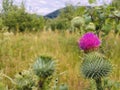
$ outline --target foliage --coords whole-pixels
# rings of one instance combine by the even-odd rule
[[[120,82],[113,80],[112,79],[107,77],[108,78],[103,78],[103,84],[102,82],[103,88],[103,90],[116,90],[120,89]],[[94,80],[91,79],[90,82],[90,84],[87,90],[95,90],[96,86],[95,88],[95,84]]]
[[[91,22],[87,25],[86,26],[85,30],[87,31],[92,30],[90,31],[95,31],[96,29],[96,27],[94,23]]]
[[[113,6],[119,9],[120,11],[120,6],[119,8],[120,4],[120,0],[113,0],[112,5]]]
[[[112,67],[111,63],[103,56],[100,54],[96,52],[91,52],[89,53],[84,56],[84,60],[81,67],[82,69],[81,70],[83,74],[86,78],[93,79],[95,80],[96,84],[96,89],[99,90],[104,90],[104,87],[102,85],[102,78],[108,76],[111,71]]]
[[[25,10],[24,4],[22,3],[20,7],[13,5],[13,2],[10,0],[3,0],[3,10],[1,16],[0,20],[1,18],[3,22],[3,25],[9,27],[9,30],[12,30],[17,31],[15,30],[21,31],[25,31],[26,29],[29,30],[38,30],[43,29],[44,25],[44,18],[42,16],[38,16],[34,14],[28,14]]]
[[[16,74],[14,79],[13,79],[8,76],[4,74],[0,73],[0,78],[3,77],[5,77],[10,80],[13,85],[14,83],[14,86],[15,90],[17,89],[18,90],[35,90],[33,89],[38,90],[40,89],[44,90],[48,90],[48,88],[50,89],[51,87],[49,85],[51,81],[53,76],[52,77],[54,70],[55,72],[55,63],[56,62],[52,61],[52,58],[47,56],[41,56],[39,57],[38,58],[36,62],[35,60],[35,64],[34,62],[32,69],[31,67],[27,70],[23,70],[23,71]],[[4,86],[2,82],[0,82],[0,88],[3,88],[1,89],[4,90],[6,89],[2,89],[5,88],[5,84]]]
[[[92,6],[94,7],[90,6],[75,6],[77,7],[70,5],[66,6],[66,8],[60,11],[62,12],[60,14],[57,18],[53,19],[50,26],[53,28],[51,29],[57,29],[59,30],[58,26],[62,27],[61,29],[65,30],[66,29],[70,29],[71,31],[71,26],[73,31],[73,27],[77,28],[83,32],[93,31],[97,33],[98,35],[101,31],[105,34],[103,35],[107,35],[111,30],[114,30],[117,34],[119,31],[119,29],[118,29],[120,22],[119,23],[120,18],[119,13],[119,7],[118,9],[116,5],[113,5],[113,3],[117,1],[117,0],[112,3],[106,5],[105,3],[103,6]],[[76,25],[72,23],[74,22],[71,20],[77,17],[79,17],[83,18],[85,23],[81,26],[78,22]],[[92,3],[93,3],[97,0],[88,0]],[[76,22],[80,21],[82,19],[77,19]],[[62,21],[64,22],[61,22]]]
[[[0,29],[4,28],[3,27],[3,21],[1,17],[0,19]]]
[[[40,89],[47,90],[48,87],[45,86],[48,86],[50,80],[49,76],[50,78],[51,74],[52,76],[55,70],[55,61],[52,61],[54,60],[50,57],[46,56],[42,56],[38,57],[38,58],[34,64],[33,66],[33,70],[38,77],[39,77],[38,86]]]
[[[66,4],[66,7],[62,9],[60,14],[59,17],[61,18],[65,18],[69,20],[70,21],[73,17],[75,9],[74,6],[68,4],[67,6]]]
[[[97,35],[100,31],[104,32],[104,35],[107,35],[111,30],[115,30],[116,33],[120,32],[119,28],[118,28],[120,23],[119,20],[120,20],[119,11],[119,0],[115,0],[111,3],[109,5],[97,6],[93,7],[89,6],[80,6],[82,7],[77,6],[69,5],[71,4],[66,5],[66,8],[61,9],[59,16],[57,18],[49,20],[50,19],[45,20],[41,15],[40,17],[34,14],[29,14],[25,12],[25,10],[24,3],[22,3],[20,7],[13,5],[13,1],[11,0],[3,0],[3,9],[1,14],[2,20],[0,18],[0,28],[7,27],[5,26],[9,27],[9,30],[11,30],[11,29],[15,31],[18,30],[22,31],[29,30],[34,30],[38,31],[44,28],[44,27],[49,28],[52,30],[56,30],[56,29],[60,30],[64,30],[69,29],[71,30],[71,26],[73,29],[73,25],[75,27],[72,22],[70,21],[76,17],[80,17],[85,19],[85,23],[82,26],[77,24],[77,28],[82,30],[80,31],[84,32],[91,31],[91,30],[97,33]],[[90,3],[93,3],[97,0],[89,0]]]
[[[52,59],[51,57],[40,56],[36,61],[33,66],[33,71],[34,69],[35,74],[41,78],[46,78],[52,75],[55,70],[55,63]]]
[[[105,85],[103,87],[111,90],[112,89],[116,90],[120,89],[120,82],[113,80],[109,78],[104,78],[103,84]]]
[[[17,90],[28,90],[26,89],[32,90],[33,87],[35,87],[35,84],[37,80],[36,76],[33,74],[31,70],[25,70],[21,72],[18,73],[20,74],[16,74],[15,77],[14,82],[15,80]]]
[[[85,23],[85,22],[84,18],[80,17],[76,17],[71,20],[71,25],[73,32],[76,28],[80,30],[83,29],[80,27],[83,27]]]
[[[67,7],[62,9],[61,10],[59,16],[57,18],[49,20],[47,20],[46,25],[48,28],[51,28],[51,30],[56,30],[54,29],[60,30],[64,30],[69,29],[70,25],[70,21],[73,17],[74,13],[74,7],[71,5],[67,5]]]
[[[69,21],[66,19],[59,19],[58,18],[51,20],[47,20],[46,24],[46,28],[47,30],[50,29],[53,31],[57,30],[55,29],[60,30],[66,30],[69,26]]]
[[[86,53],[87,52],[83,51],[87,54],[84,55],[84,60],[81,66],[81,70],[82,74],[86,77],[84,78],[93,79],[94,79],[96,84],[96,89],[99,90],[104,90],[104,87],[102,85],[102,78],[108,76],[112,69],[112,64],[108,61],[106,57],[99,53],[94,50],[90,50],[90,51]],[[99,40],[98,37],[95,41],[92,39],[92,41],[91,42],[90,39],[88,39],[93,37],[90,37],[93,36],[94,36],[95,39],[95,37],[93,33],[90,33],[92,35],[90,36],[89,33],[88,33],[84,35],[80,40],[80,41],[79,45],[81,49],[86,50],[80,46],[82,46],[82,43],[83,45],[83,47],[87,45],[91,47],[89,48],[94,48],[90,46],[93,44],[94,45],[94,44],[95,43],[96,45],[97,43],[96,41],[98,41]],[[99,47],[100,41],[98,44],[98,48]],[[91,44],[88,44],[89,41]],[[94,41],[94,42],[94,43],[93,43],[92,42],[93,41]],[[84,39],[85,37],[85,41]],[[85,42],[83,43],[81,42]],[[88,37],[87,36],[88,34]],[[97,50],[98,51],[98,49]]]
[[[63,33],[54,32],[48,31],[43,31],[45,32],[32,33],[28,32],[22,33],[17,33],[17,35],[8,35],[10,34],[5,35],[5,33],[0,33],[0,69],[2,69],[6,75],[11,76],[9,77],[14,78],[14,75],[25,70],[29,70],[30,65],[35,62],[37,56],[42,55],[46,55],[54,57],[58,59],[58,67],[57,71],[60,72],[66,71],[66,73],[59,76],[58,85],[60,85],[60,83],[65,83],[69,86],[69,90],[85,90],[85,88],[88,88],[91,84],[85,79],[83,77],[79,72],[79,68],[83,60],[81,57],[83,56],[83,53],[79,49],[77,41],[78,41],[80,36],[79,33],[68,33],[67,31]],[[113,66],[114,64],[113,72],[110,76],[109,78],[117,82],[119,82],[119,78],[120,74],[119,70],[120,70],[119,64],[120,62],[120,54],[119,56],[120,50],[120,37],[117,33],[117,36],[116,34],[112,32],[110,33],[104,37],[101,37],[102,41],[102,47],[100,47],[100,52],[106,56],[110,58],[110,63],[111,61]],[[2,80],[2,83],[9,87],[9,90],[13,88],[14,88],[14,84],[13,84],[6,78]],[[113,87],[111,90],[115,90]],[[93,89],[88,89],[91,90],[95,90]],[[36,86],[38,83],[37,81]],[[118,90],[120,89],[115,89]]]

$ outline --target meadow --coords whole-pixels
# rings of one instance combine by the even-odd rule
[[[36,33],[32,32],[18,33],[14,35],[7,34],[3,33],[0,33],[0,70],[5,74],[14,79],[14,76],[15,74],[28,69],[38,56],[42,55],[46,55],[51,56],[57,60],[58,60],[58,66],[57,64],[58,73],[64,73],[60,75],[58,82],[61,83],[65,83],[69,86],[69,90],[86,90],[86,88],[90,86],[88,79],[85,79],[81,73],[80,70],[80,66],[82,62],[83,51],[80,50],[78,46],[78,41],[81,36],[79,33],[70,33],[66,31],[65,32],[53,31],[55,32],[49,31],[44,31]],[[119,68],[120,60],[120,38],[119,34],[115,34],[112,32],[111,31],[108,35],[101,38],[102,42],[102,44],[100,48],[100,52],[101,52],[107,56],[111,61],[113,66],[114,67],[112,72],[109,77],[112,80],[118,82],[120,82],[120,66]],[[4,78],[2,82],[6,84],[10,88],[14,87],[13,86],[13,84],[8,79]],[[115,90],[114,87],[112,90]],[[116,90],[120,90],[118,89],[117,89]]]

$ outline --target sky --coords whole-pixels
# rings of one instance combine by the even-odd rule
[[[45,15],[54,11],[58,9],[62,8],[66,6],[66,4],[81,5],[85,5],[83,6],[88,5],[89,5],[88,0],[14,0],[14,4],[18,5],[18,7],[21,3],[23,1],[25,5],[26,9],[27,12],[31,13],[35,13],[39,15]],[[98,1],[94,4],[92,5],[102,5],[104,3],[109,3],[112,1],[110,0],[96,0]],[[2,4],[2,0],[0,0],[0,7],[2,7],[1,2]]]

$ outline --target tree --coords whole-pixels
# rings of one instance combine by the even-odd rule
[[[12,0],[7,0],[3,1],[3,11],[2,16],[3,24],[9,28],[9,30],[14,30],[14,31],[18,30],[21,31],[30,30],[35,29],[33,30],[43,29],[44,25],[44,18],[40,16],[40,17],[35,14],[30,14],[25,11],[24,3],[22,3],[20,7],[13,5],[13,4]]]
[[[71,20],[73,18],[75,9],[74,6],[70,5],[66,5],[66,7],[62,9],[60,14],[59,17],[61,18],[65,18],[69,20]]]
[[[13,0],[4,0],[2,1],[2,5],[3,9],[2,12],[6,14],[11,8],[13,5]]]
[[[3,25],[3,21],[1,17],[0,19],[0,29],[2,29]]]

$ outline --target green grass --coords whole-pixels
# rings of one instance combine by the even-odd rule
[[[48,55],[53,57],[58,60],[59,65],[58,66],[58,72],[62,72],[66,71],[66,73],[60,76],[59,81],[59,83],[67,83],[69,86],[70,90],[84,90],[82,89],[88,86],[88,84],[87,80],[84,79],[80,72],[80,65],[82,61],[80,57],[82,54],[81,50],[78,47],[77,41],[79,40],[80,36],[79,34],[75,33],[71,34],[66,32],[63,33],[59,32],[53,32],[47,31],[49,32],[43,31],[43,32],[35,33],[19,33],[15,35],[3,35],[3,33],[0,33],[0,70],[3,70],[4,73],[12,78],[14,78],[14,75],[17,73],[29,68],[32,63],[33,63],[37,56],[42,55]],[[120,36],[110,33],[109,35],[104,38],[102,51],[106,56],[110,58],[114,66],[113,73],[110,75],[111,79],[118,81],[120,81],[120,69],[119,65],[120,61]],[[4,82],[5,83],[9,85],[9,87],[13,87],[12,86],[11,82],[5,79]]]

